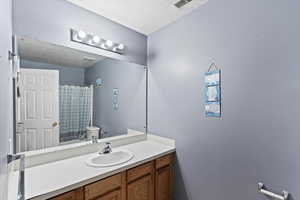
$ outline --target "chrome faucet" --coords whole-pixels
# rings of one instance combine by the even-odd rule
[[[102,154],[107,154],[112,152],[111,143],[110,142],[106,142],[105,145],[104,150],[103,148]]]

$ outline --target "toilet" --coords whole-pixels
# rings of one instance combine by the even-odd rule
[[[91,140],[94,135],[98,140],[99,136],[99,132],[100,128],[95,126],[91,126],[87,127],[87,139],[90,140]]]

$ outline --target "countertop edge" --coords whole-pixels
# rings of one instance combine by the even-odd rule
[[[122,167],[116,170],[113,170],[109,172],[96,176],[92,178],[89,178],[83,181],[76,183],[55,191],[52,191],[48,193],[30,198],[30,200],[43,200],[51,198],[64,193],[89,184],[100,180],[116,174],[137,166],[148,162],[156,159],[165,155],[176,152],[176,148],[174,147],[170,147],[173,148],[169,150],[155,155],[140,161],[138,161]]]

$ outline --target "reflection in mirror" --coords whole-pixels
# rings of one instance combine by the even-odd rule
[[[93,138],[103,138],[120,135],[127,134],[129,130],[145,132],[146,127],[146,72],[144,66],[111,59],[98,55],[72,49],[67,47],[59,46],[44,42],[23,37],[18,39],[18,49],[20,57],[20,70],[16,86],[16,148],[17,152],[31,151],[70,143],[90,140]]]

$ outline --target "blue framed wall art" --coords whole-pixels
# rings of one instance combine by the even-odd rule
[[[221,117],[221,72],[214,63],[213,63],[205,74],[205,96],[204,94],[205,100],[205,116],[208,117]],[[214,67],[216,69],[211,69]]]

